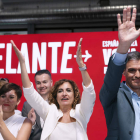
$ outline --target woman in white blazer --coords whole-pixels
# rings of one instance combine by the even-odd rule
[[[87,124],[88,122],[92,113],[95,102],[95,98],[96,98],[93,84],[91,79],[86,69],[86,67],[82,60],[81,47],[82,37],[79,42],[77,52],[77,56],[76,60],[82,75],[83,81],[83,91],[81,101],[80,100],[80,94],[78,89],[76,85],[73,81],[65,79],[63,79],[55,83],[54,88],[53,86],[52,91],[49,96],[49,103],[43,100],[43,99],[37,92],[34,88],[32,83],[31,83],[26,70],[25,64],[25,60],[23,56],[16,46],[12,40],[11,42],[13,47],[19,60],[21,68],[21,75],[23,87],[24,95],[29,104],[35,109],[40,117],[45,121],[41,137],[41,140],[63,140],[61,139],[70,140],[88,140],[87,133],[86,134]]]

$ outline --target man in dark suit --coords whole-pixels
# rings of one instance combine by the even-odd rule
[[[35,111],[34,113],[34,111],[28,103],[29,102],[25,102],[23,106],[22,112],[22,116],[23,116],[27,117],[31,119],[34,125],[33,124],[32,131],[30,136],[30,140],[40,140],[42,130],[44,123],[42,117],[41,119]],[[47,70],[40,70],[36,72],[35,77],[36,89],[40,95],[41,95],[44,100],[48,101],[49,93],[51,89],[52,85],[53,81],[52,83],[51,73]]]
[[[118,25],[119,47],[118,45],[117,51],[110,59],[108,66],[107,72],[104,79],[104,83],[101,89],[100,94],[100,100],[102,104],[104,110],[106,121],[108,131],[107,134],[106,140],[140,140],[140,53],[138,52],[134,52],[128,53],[128,51],[131,45],[140,34],[140,30],[136,30],[135,26],[136,12],[136,8],[133,9],[133,13],[131,18],[131,9],[132,8],[128,7],[127,8],[123,10],[123,21],[121,22],[120,14],[117,15]],[[123,82],[120,84],[122,76],[122,72],[126,78],[126,82]]]

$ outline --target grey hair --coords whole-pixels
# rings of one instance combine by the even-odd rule
[[[136,51],[128,53],[127,58],[127,62],[129,62],[131,60],[140,60],[140,52]]]

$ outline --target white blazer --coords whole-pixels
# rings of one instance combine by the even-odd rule
[[[54,104],[49,105],[48,102],[46,102],[34,88],[32,83],[31,88],[23,88],[24,94],[25,97],[27,101],[36,111],[41,118],[45,121],[41,136],[41,140],[48,140],[49,135],[52,133],[56,126],[58,122],[58,121],[63,115],[62,111],[59,109],[56,108],[58,107]],[[88,140],[87,134],[86,132],[87,128],[87,124],[89,121],[91,114],[92,116],[93,109],[95,102],[96,97],[94,87],[92,81],[88,87],[83,86],[84,91],[83,91],[82,95],[81,102],[80,104],[77,104],[75,109],[71,109],[70,114],[70,116],[76,119],[76,128],[77,140]]]

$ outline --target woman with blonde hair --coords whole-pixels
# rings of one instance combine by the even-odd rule
[[[80,100],[80,93],[78,88],[74,82],[70,80],[64,79],[62,79],[55,83],[49,98],[49,103],[43,100],[43,99],[37,92],[34,88],[32,83],[31,83],[27,73],[25,64],[25,60],[23,56],[16,46],[12,40],[11,42],[12,44],[16,54],[19,60],[21,68],[21,75],[23,87],[24,95],[28,102],[37,112],[40,117],[45,121],[44,126],[41,137],[41,140],[63,140],[88,140],[87,134],[86,131],[89,120],[92,113],[95,102],[95,93],[93,84],[91,79],[86,69],[86,67],[84,63],[83,63],[81,51],[81,45],[82,39],[80,39],[78,46],[77,52],[77,56],[76,60],[82,75],[83,81],[83,91],[81,101]]]

